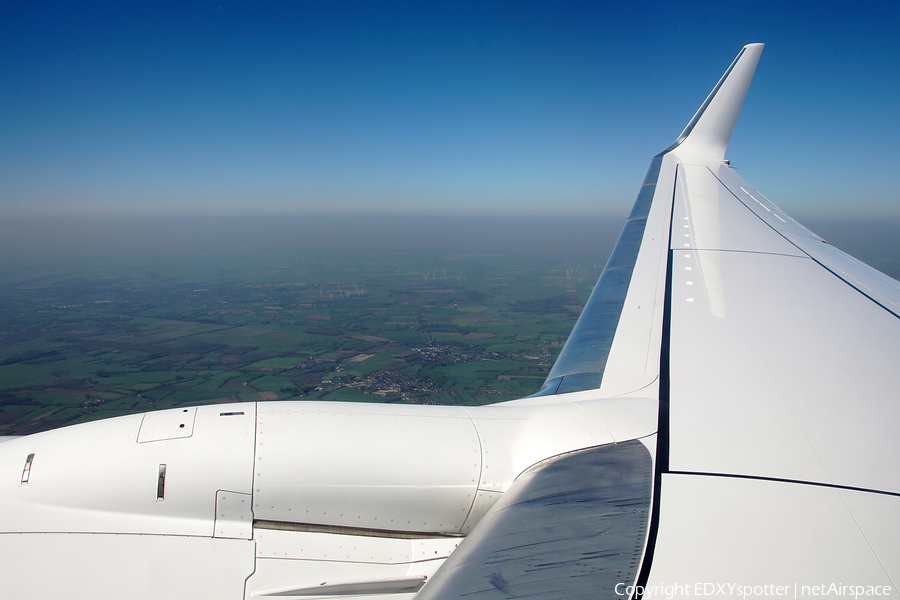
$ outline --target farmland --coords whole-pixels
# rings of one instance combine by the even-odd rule
[[[537,391],[565,340],[603,266],[605,256],[575,258],[547,253],[522,256],[513,253],[405,252],[336,250],[328,253],[271,251],[223,256],[167,254],[79,259],[78,264],[37,262],[24,269],[6,269],[0,282],[0,435],[19,435],[106,417],[186,405],[285,399],[478,405],[522,397]]]

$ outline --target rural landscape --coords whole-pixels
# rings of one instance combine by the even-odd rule
[[[523,397],[538,391],[600,273],[607,256],[574,258],[548,252],[544,254],[356,251],[318,253],[271,251],[185,257],[177,254],[8,263],[0,280],[0,435],[21,435],[100,418],[189,405],[293,399],[479,405]]]

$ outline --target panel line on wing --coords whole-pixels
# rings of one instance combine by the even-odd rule
[[[764,252],[748,250],[732,249],[695,247],[678,249],[687,252],[716,252],[727,253],[744,254],[765,255],[807,260],[811,258],[807,256],[799,256],[791,254],[786,254],[778,252]]]
[[[774,482],[795,484],[863,492],[889,496],[900,497],[900,492],[893,492],[884,490],[822,482],[795,479],[731,473],[706,472],[674,470],[667,472],[668,474],[730,478],[769,481]]]
[[[478,454],[481,459],[479,462],[479,472],[477,481],[480,482],[473,495],[473,500],[464,519],[459,531],[463,534],[466,532],[467,524],[472,516],[472,513],[475,508],[480,490],[479,489],[480,485],[483,480],[485,466],[484,455],[484,444],[482,438],[482,433],[476,425],[471,413],[463,407],[473,425],[475,437],[478,443]]]
[[[311,523],[292,522],[258,519],[254,519],[253,524],[254,529],[332,534],[354,536],[387,538],[396,539],[422,539],[445,538],[458,538],[463,536],[457,534],[451,534],[439,532],[417,532],[345,526],[331,525],[326,525]]]
[[[825,263],[818,259],[816,256],[810,255],[811,259],[839,279],[857,291],[871,301],[894,316],[900,318],[900,313],[896,310],[886,305],[873,296],[872,294],[868,293],[861,288],[861,283],[852,281],[845,277]]]
[[[822,257],[802,246],[784,232],[775,227],[760,215],[719,177],[717,173],[710,171],[713,175],[729,193],[763,223],[789,243],[823,268],[873,302],[896,317],[900,318],[900,309],[886,297],[881,301],[875,297],[876,292],[866,286],[860,281],[845,276],[824,261]],[[787,215],[785,215],[805,232],[814,236],[814,240],[835,250],[840,252],[820,237],[798,223]],[[785,224],[789,223],[784,219],[779,217],[777,212],[771,210],[763,204],[742,186],[739,186],[742,191]]]

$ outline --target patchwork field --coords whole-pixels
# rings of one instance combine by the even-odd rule
[[[601,271],[606,256],[578,260],[549,254],[541,256],[388,253],[368,254],[347,251],[318,254],[259,253],[225,259],[209,256],[178,261],[166,256],[111,260],[96,258],[64,268],[36,263],[28,269],[7,270],[0,281],[0,435],[16,435],[122,414],[196,404],[291,399],[312,399],[477,405],[522,397],[538,391]]]

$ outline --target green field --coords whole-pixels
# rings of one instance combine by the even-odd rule
[[[93,260],[68,267],[36,261],[28,270],[7,268],[0,276],[0,319],[0,435],[22,434],[115,415],[194,404],[264,400],[311,399],[477,405],[518,398],[537,392],[600,272],[603,261],[552,255],[404,253],[363,254],[349,251],[319,255],[276,252],[218,257],[202,255],[185,260],[156,256]]]

